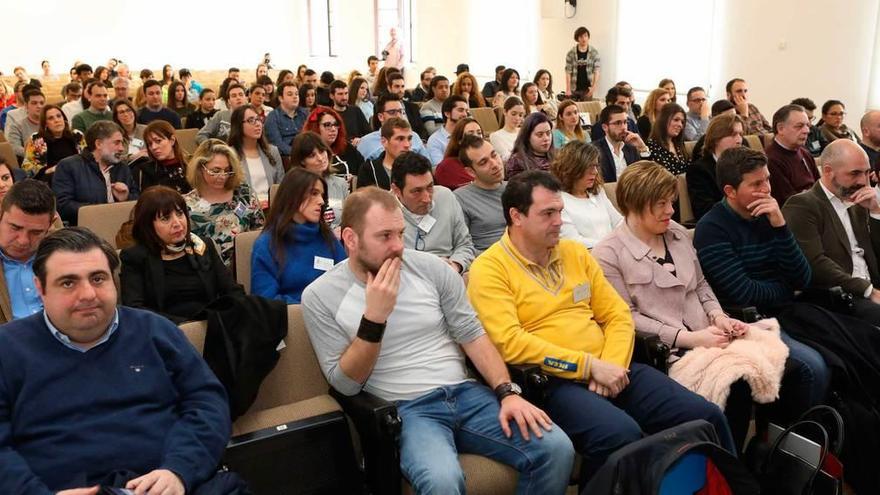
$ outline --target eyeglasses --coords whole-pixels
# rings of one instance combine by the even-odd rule
[[[840,112],[830,112],[826,115],[828,115],[832,117],[844,117],[846,114],[846,112],[842,111]]]
[[[402,110],[400,109],[391,109],[383,112],[384,113],[391,116],[398,116],[402,114]]]
[[[689,100],[693,102],[695,102],[703,103],[704,102],[708,100],[705,98],[693,98]]]
[[[252,117],[245,119],[244,118],[244,122],[250,125],[261,125],[263,124],[262,120],[258,117],[254,116],[256,117]]]
[[[425,239],[424,237],[426,234],[420,229],[418,229],[414,247],[416,251],[424,251],[426,247]]]
[[[202,167],[206,174],[211,177],[230,177],[236,174],[231,170],[223,171]]]
[[[117,112],[118,115],[127,114],[131,113],[132,114],[134,113],[131,109],[127,108],[120,108]]]
[[[607,125],[610,126],[623,126],[627,125],[627,121],[625,120],[616,120],[618,121],[613,121],[608,123]]]
[[[335,128],[339,128],[340,126],[339,122],[325,122],[321,123],[321,127],[326,129]]]

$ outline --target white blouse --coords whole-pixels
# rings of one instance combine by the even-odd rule
[[[596,244],[612,231],[623,219],[622,215],[617,211],[606,195],[604,188],[600,188],[598,194],[592,194],[586,198],[576,197],[566,192],[562,192],[564,207],[562,214],[562,222],[561,237],[578,241],[584,244],[588,249],[592,249]]]

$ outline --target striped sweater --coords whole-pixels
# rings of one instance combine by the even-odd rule
[[[697,224],[694,243],[704,273],[723,305],[760,306],[773,305],[792,300],[795,291],[807,286],[811,276],[809,264],[788,227],[772,227],[765,215],[756,219],[744,219],[732,210],[725,199],[716,204]]]

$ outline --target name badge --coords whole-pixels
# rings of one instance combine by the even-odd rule
[[[431,229],[436,223],[436,219],[430,215],[425,215],[422,219],[418,225],[419,229],[426,233],[429,233]]]
[[[235,215],[239,217],[240,218],[244,216],[247,210],[247,207],[242,202],[238,202],[238,203],[234,211]]]
[[[590,298],[591,291],[589,283],[584,283],[575,287],[573,291],[573,298],[575,304],[579,302]]]
[[[138,138],[132,138],[130,142],[130,146],[138,149],[139,150],[144,149],[145,145],[145,143],[142,139]]]
[[[819,149],[821,146],[819,141],[812,141],[811,144],[811,148],[814,149]]]
[[[334,260],[332,259],[318,256],[314,256],[314,269],[321,271],[327,271],[331,269],[334,265]]]

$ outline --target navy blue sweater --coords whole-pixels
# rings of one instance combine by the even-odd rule
[[[63,489],[89,486],[112,471],[123,470],[144,474],[155,469],[169,469],[180,476],[188,492],[213,475],[231,431],[228,405],[223,387],[180,330],[169,321],[148,311],[119,307],[119,326],[108,341],[82,353],[65,347],[50,332],[41,313],[0,326],[0,494],[47,495]]]
[[[811,276],[810,266],[788,227],[773,227],[765,216],[750,220],[743,218],[733,211],[725,199],[715,204],[697,224],[695,234],[694,243],[704,274],[722,304],[730,304],[742,306],[779,304],[791,300],[795,291],[807,287]]]
[[[280,267],[274,254],[270,230],[265,230],[254,243],[252,254],[251,293],[265,298],[282,300],[289,304],[299,304],[303,290],[326,271],[315,268],[315,257],[331,259],[335,264],[347,258],[345,251],[337,239],[332,239],[332,250],[319,231],[318,224],[307,223],[297,224],[287,233],[284,257],[284,266]]]

